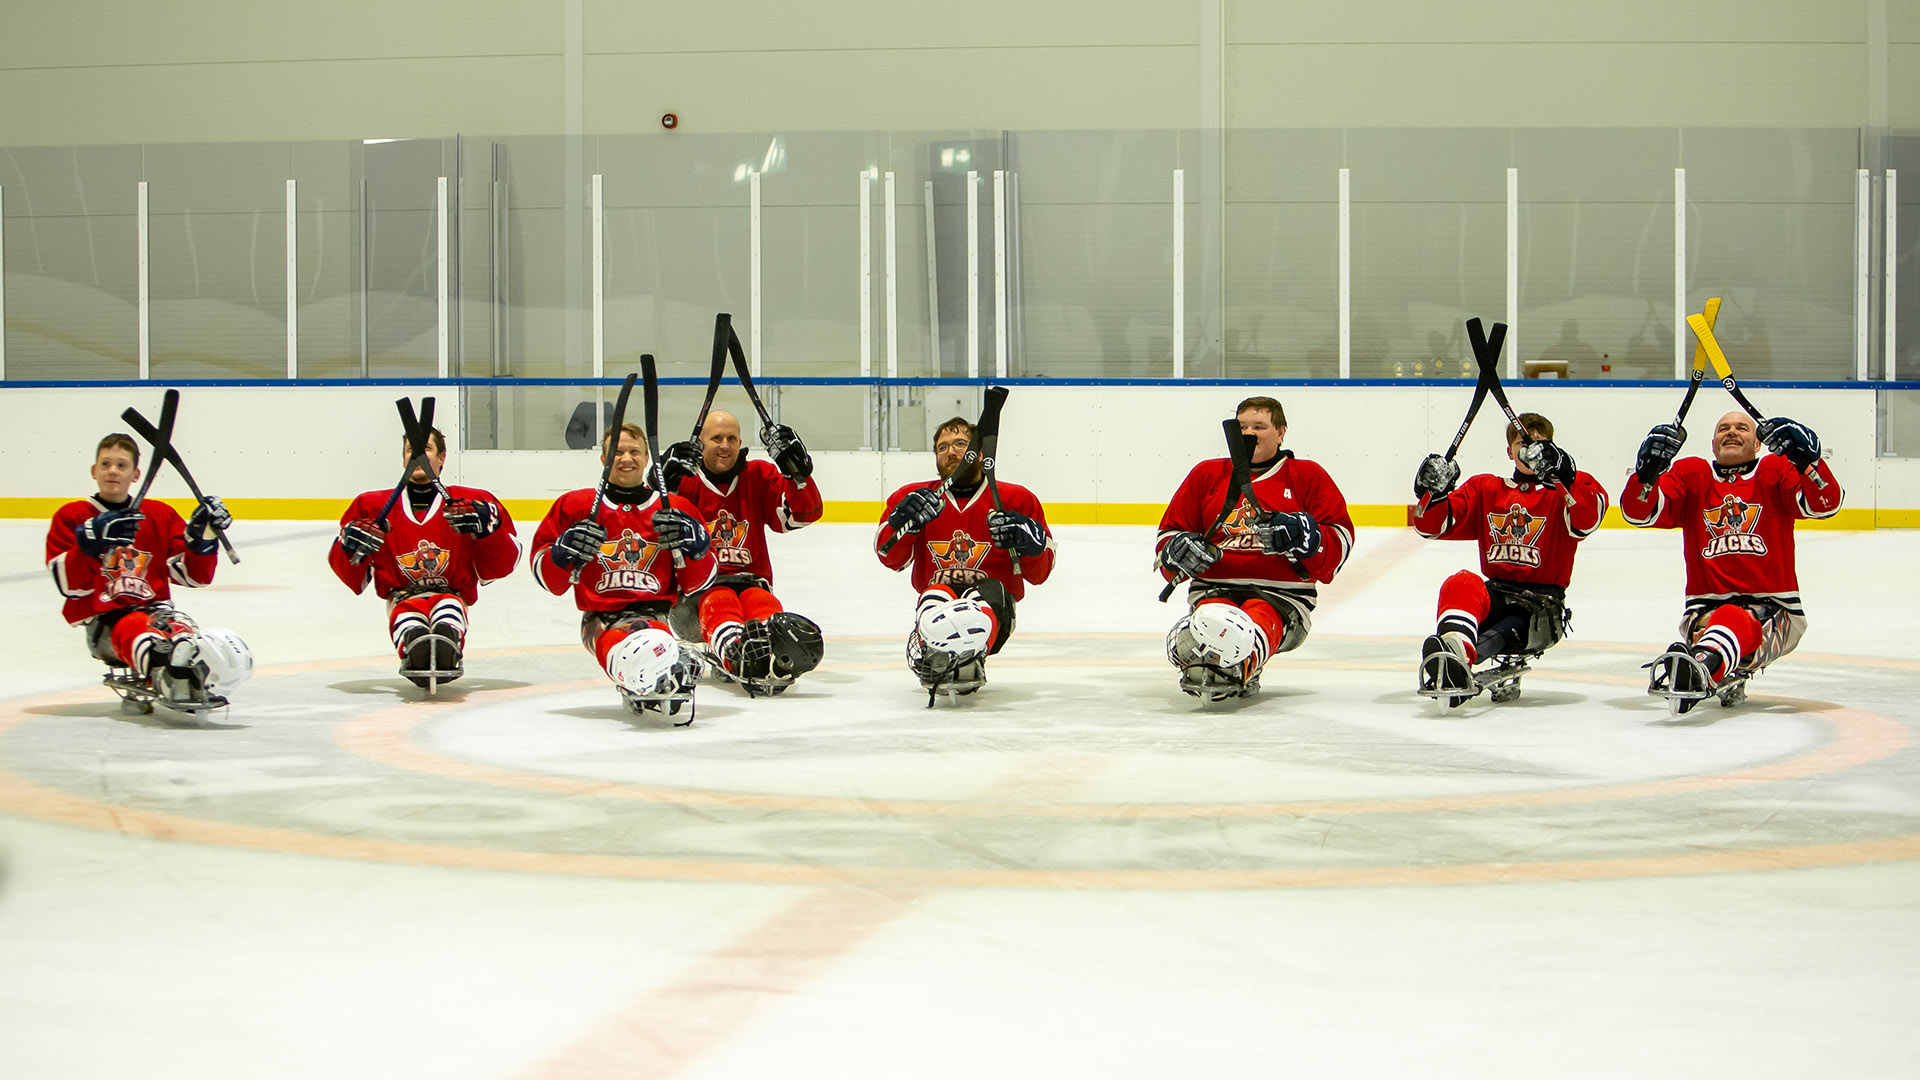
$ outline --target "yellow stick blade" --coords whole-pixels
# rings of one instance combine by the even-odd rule
[[[1719,377],[1723,379],[1730,377],[1730,366],[1723,351],[1714,337],[1712,329],[1704,315],[1692,314],[1687,317],[1688,325],[1692,328],[1699,341],[1699,347],[1704,350]]]
[[[1710,329],[1715,327],[1722,300],[1719,296],[1707,299],[1703,313],[1706,324]],[[1703,345],[1697,344],[1693,357],[1692,372],[1696,377],[1703,373],[1708,363],[1708,357]]]

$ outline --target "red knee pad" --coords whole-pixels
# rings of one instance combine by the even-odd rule
[[[1738,645],[1740,652],[1735,662],[1753,655],[1761,643],[1763,629],[1759,621],[1746,609],[1735,605],[1727,604],[1717,608],[1710,613],[1696,636],[1696,640],[1710,628],[1719,627],[1730,633]]]
[[[771,592],[765,589],[754,587],[743,590],[739,595],[740,602],[747,620],[763,620],[783,610],[783,606]]]
[[[718,628],[729,623],[737,623],[747,621],[739,595],[726,587],[712,588],[699,604],[698,615],[703,637],[710,641]]]
[[[1484,621],[1490,608],[1490,597],[1484,580],[1478,575],[1470,571],[1462,570],[1444,580],[1439,591],[1436,618],[1443,617],[1450,611],[1457,611],[1469,615],[1477,622]]]

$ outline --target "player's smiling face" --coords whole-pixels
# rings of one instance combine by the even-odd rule
[[[713,411],[702,426],[701,441],[703,463],[708,470],[715,473],[724,473],[732,469],[739,458],[741,447],[740,430],[737,420],[730,414],[723,411]]]
[[[1251,460],[1257,464],[1271,460],[1280,448],[1286,431],[1285,426],[1275,427],[1267,410],[1256,408],[1248,408],[1238,414],[1237,418],[1243,435],[1248,434],[1255,435],[1256,441]]]
[[[609,480],[614,485],[627,488],[642,487],[645,483],[645,474],[650,460],[645,442],[622,430],[619,435],[618,448],[613,458]]]
[[[437,444],[430,438],[427,455],[432,468],[432,476],[423,468],[416,466],[409,472],[409,481],[418,484],[425,484],[430,482],[433,476],[439,476],[443,471],[446,456],[444,451],[437,449]],[[403,436],[402,443],[402,452],[403,464],[412,460],[413,452],[407,440]]]
[[[109,447],[98,452],[95,464],[91,467],[90,474],[95,481],[101,498],[108,501],[117,501],[127,498],[132,484],[139,479],[141,474],[130,453],[119,447]]]
[[[1716,463],[1723,465],[1738,465],[1754,460],[1758,456],[1759,444],[1753,419],[1743,412],[1730,412],[1718,420],[1715,430],[1713,444]]]

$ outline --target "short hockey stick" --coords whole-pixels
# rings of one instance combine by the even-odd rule
[[[1488,395],[1490,387],[1487,370],[1483,365],[1480,371],[1469,407],[1457,432],[1444,456],[1444,461],[1453,461],[1473,421]],[[1425,514],[1431,496],[1423,492],[1416,510],[1416,514]],[[1496,333],[1503,343],[1505,329],[1503,325],[1497,327]]]
[[[123,419],[135,428],[136,432],[152,441],[154,436],[161,436],[164,441],[155,445],[154,456],[155,465],[163,458],[175,467],[197,502],[205,504],[207,500],[195,481],[176,448],[171,443],[170,430],[165,432],[156,431],[136,410],[129,408],[123,412]],[[215,535],[232,563],[236,564],[241,561],[224,531],[216,528]],[[163,402],[162,421],[170,426],[171,419]]]
[[[977,435],[985,427],[997,431],[999,413],[1009,392],[1006,387],[989,387],[985,392],[983,410],[978,421],[974,426],[975,437],[969,442],[969,446],[961,462],[951,473],[935,484],[921,490],[935,490],[938,497],[944,499],[952,486],[953,480],[983,456],[982,440]],[[880,554],[885,555],[891,551],[901,536],[900,532],[893,532],[879,547]]]
[[[604,460],[602,475],[595,489],[595,495],[589,515],[586,519],[597,523],[606,494],[614,461],[616,460],[621,431],[624,424],[629,398],[638,377],[637,373],[628,373],[617,397],[608,435],[601,442]],[[577,584],[580,576],[581,566],[575,566],[570,573],[570,582]]]
[[[658,434],[659,388],[655,358],[651,353],[641,355],[644,427],[649,453],[648,480],[660,499],[660,507],[668,507],[668,493],[658,455]],[[671,557],[676,568],[685,567],[685,558],[679,547],[671,548]]]
[[[715,322],[709,378],[705,398],[694,423],[690,441],[699,443],[705,423],[725,374],[728,360],[729,341],[732,336],[731,317],[729,313],[717,313]]]
[[[1712,326],[1703,315],[1695,314],[1687,316],[1688,325],[1694,330],[1699,342],[1720,378],[1721,383],[1734,399],[1757,423],[1765,419],[1761,412],[1750,402],[1738,386],[1724,352],[1714,336]],[[1811,464],[1803,473],[1810,478],[1821,488],[1828,487],[1827,482]]]
[[[435,406],[435,397],[425,396],[417,418],[410,398],[397,399],[396,405],[403,427],[403,438],[409,454],[402,473],[379,512],[373,520],[383,525],[388,519],[416,469],[423,469],[444,497],[449,499],[432,466],[430,454],[431,436]],[[350,557],[351,564],[357,565],[365,560],[364,554]]]
[[[1684,420],[1703,380],[1709,361],[1704,345],[1697,341],[1687,391],[1677,411],[1674,424],[1684,440]],[[1703,313],[1705,321],[1710,329],[1715,323],[1722,303],[1722,298],[1714,297],[1706,302]],[[1642,482],[1641,499],[1649,498],[1655,484]]]
[[[1251,459],[1250,436],[1243,435],[1237,417],[1222,422],[1222,428],[1228,444],[1231,474],[1225,498],[1213,522],[1201,535],[1203,541],[1211,542],[1208,538],[1218,531],[1241,501],[1244,492],[1250,492],[1251,474],[1250,463]],[[1159,601],[1165,603],[1178,586],[1191,578],[1182,574],[1169,581],[1159,595]]]
[[[762,440],[766,440],[768,431],[774,426],[774,421],[769,411],[757,393],[741,341],[729,322],[728,329],[728,350],[739,381],[762,424]]]
[[[991,427],[987,426],[989,418],[983,413],[981,425],[977,426],[975,434],[981,444],[980,461],[993,509],[998,512],[1004,512],[1005,508],[998,488],[995,466],[997,447],[999,419],[999,410],[995,409],[991,417]],[[1016,575],[1022,575],[1021,559],[1017,550],[1008,548],[1012,571]],[[1006,388],[989,388],[989,394],[995,389],[1000,389],[1003,403],[1007,392]]]
[[[151,444],[153,451],[149,456],[149,469],[140,487],[128,506],[128,512],[138,510],[166,459],[164,448],[170,446],[178,406],[179,396],[177,389],[168,388],[164,393],[159,425],[157,429],[130,407],[122,412],[122,419],[129,424]]]

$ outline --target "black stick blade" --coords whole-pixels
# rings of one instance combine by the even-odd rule
[[[1001,411],[1010,392],[1008,387],[1000,386],[990,386],[985,392],[982,411],[979,420],[975,426],[975,437],[980,440],[997,436]]]

